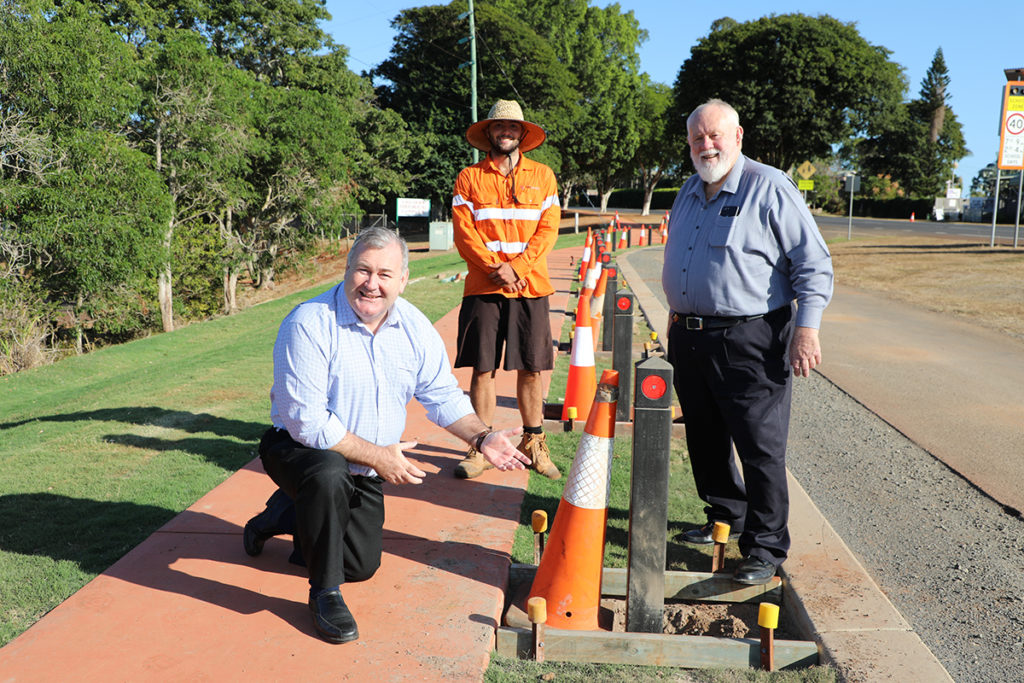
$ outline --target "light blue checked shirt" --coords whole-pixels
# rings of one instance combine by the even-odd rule
[[[797,301],[796,325],[817,329],[833,291],[833,272],[830,254],[814,220],[793,182],[783,172],[740,155],[717,194],[709,200],[704,197],[704,184],[696,173],[681,188],[672,206],[665,249],[662,282],[669,308],[678,313],[711,316],[746,316],[763,314]]]
[[[398,443],[405,428],[407,403],[414,397],[425,407],[429,419],[443,428],[474,411],[471,404],[454,377],[442,339],[426,317],[409,302],[399,297],[374,336],[357,317],[346,298],[342,282],[328,291],[295,307],[281,325],[274,348],[274,380],[271,392],[271,418],[275,427],[287,430],[296,441],[312,448],[325,449],[334,446],[349,432],[380,446]],[[352,464],[351,473],[374,476],[373,468]]]

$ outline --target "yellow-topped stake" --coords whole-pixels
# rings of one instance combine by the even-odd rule
[[[534,533],[534,564],[539,565],[544,549],[544,534],[548,529],[548,516],[546,511],[542,510],[535,510],[532,514],[531,521],[532,529]]]
[[[543,533],[547,531],[548,525],[548,516],[546,511],[542,510],[536,510],[532,512],[531,522],[534,533]]]
[[[725,558],[726,546],[728,542],[731,528],[729,524],[722,522],[715,522],[712,531],[712,539],[714,542],[714,547],[712,553],[712,573],[723,571],[725,567]]]
[[[542,597],[531,597],[527,602],[527,614],[532,626],[534,660],[540,662],[544,661],[544,650],[543,633],[544,625],[547,620],[546,599]]]
[[[779,606],[775,604],[766,602],[759,603],[758,621],[758,625],[763,628],[774,629],[778,628]]]
[[[775,671],[774,652],[774,629],[778,627],[779,606],[772,603],[763,602],[759,604],[758,624],[761,629],[760,638],[760,662],[763,669],[770,671]]]

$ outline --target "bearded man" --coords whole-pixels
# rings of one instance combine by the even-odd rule
[[[691,159],[697,172],[681,188],[671,209],[662,280],[671,315],[667,356],[674,370],[674,383],[685,421],[687,444],[697,491],[705,504],[706,524],[682,533],[681,541],[709,545],[714,522],[727,522],[743,556],[733,578],[740,583],[754,585],[769,582],[787,556],[790,545],[785,457],[790,415],[791,375],[807,377],[822,360],[818,332],[822,315],[832,295],[833,275],[830,253],[793,180],[779,170],[748,158],[741,153],[743,134],[735,108],[716,98],[696,108],[686,120]],[[742,479],[733,454],[734,446],[743,470]]]
[[[519,102],[499,99],[486,118],[469,126],[465,138],[473,146],[487,153],[485,159],[461,171],[454,186],[452,209],[454,242],[468,269],[458,323],[456,367],[471,367],[473,371],[469,393],[475,413],[489,425],[496,409],[495,374],[504,359],[504,370],[517,372],[517,402],[525,433],[518,449],[530,458],[530,468],[554,480],[562,476],[551,460],[543,431],[543,396],[541,372],[553,369],[553,345],[549,316],[549,296],[555,292],[548,273],[547,257],[558,237],[560,208],[555,177],[550,167],[525,157],[523,153],[539,147],[547,137],[542,127],[524,119]],[[455,470],[456,478],[474,478],[492,464],[473,446]]]

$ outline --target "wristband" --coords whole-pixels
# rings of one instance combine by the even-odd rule
[[[474,439],[473,444],[474,449],[481,453],[482,442],[493,432],[489,429],[485,429]]]

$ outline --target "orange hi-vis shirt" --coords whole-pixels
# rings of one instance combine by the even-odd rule
[[[469,268],[464,287],[464,295],[502,294],[507,297],[536,298],[553,294],[554,288],[549,277],[546,257],[556,242],[561,214],[555,176],[548,166],[521,156],[512,174],[506,177],[488,155],[481,161],[462,170],[456,181],[452,203],[454,243]],[[520,279],[525,279],[528,285],[520,292],[512,293],[491,282],[487,265],[502,262],[509,263]],[[513,174],[516,201],[513,200]]]

